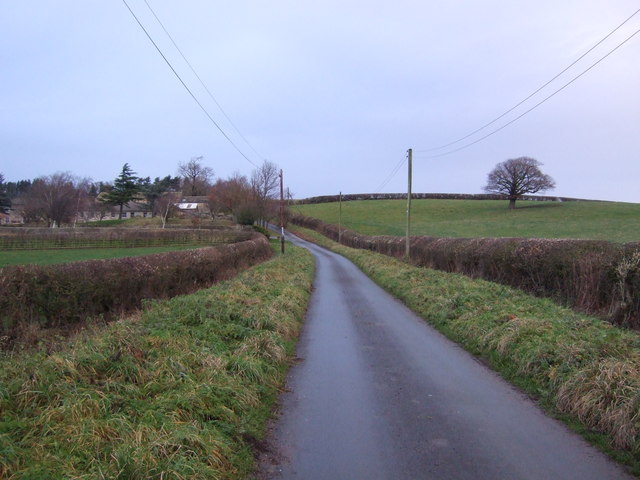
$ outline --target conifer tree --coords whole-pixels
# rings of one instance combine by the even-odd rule
[[[106,194],[102,201],[111,205],[120,206],[118,219],[122,219],[123,209],[124,205],[133,200],[137,199],[139,195],[140,185],[139,178],[135,176],[135,172],[131,168],[128,163],[125,163],[119,176],[115,179],[111,191]]]

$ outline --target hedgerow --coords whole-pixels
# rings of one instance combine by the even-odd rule
[[[372,193],[370,194],[354,194],[328,195],[305,198],[306,199],[296,200],[295,204],[307,204],[328,203],[342,201],[377,200],[405,200],[407,193]],[[412,199],[464,200],[508,200],[508,196],[500,194],[458,194],[436,193],[412,193]],[[556,201],[560,202],[577,201],[592,201],[590,200],[564,197],[533,195],[523,195],[519,199],[530,201]]]
[[[109,318],[140,307],[144,298],[167,298],[180,294],[191,292],[198,288],[229,278],[245,268],[271,257],[272,251],[266,238],[262,235],[253,232],[251,239],[232,244],[143,256],[120,258],[108,260],[95,260],[43,266],[31,265],[7,267],[0,269],[0,335],[14,339],[27,324],[47,328],[73,325],[95,317]]]
[[[221,244],[250,239],[251,231],[244,232],[226,229],[164,229],[152,228],[146,229],[85,227],[85,228],[11,228],[0,229],[0,249],[6,250],[23,249],[58,248],[135,247],[160,246],[171,244],[190,244],[206,245]]]
[[[496,238],[443,238],[415,236],[410,239],[410,260],[414,265],[463,274],[512,286],[540,296],[550,297],[577,310],[606,318],[618,325],[640,329],[640,243],[619,244],[605,241],[550,239]],[[374,251],[398,258],[403,258],[405,254],[405,238],[392,236],[367,236],[342,228],[341,243],[347,246]],[[338,226],[327,224],[318,219],[293,214],[291,220],[294,224],[317,231],[337,242],[339,236]]]

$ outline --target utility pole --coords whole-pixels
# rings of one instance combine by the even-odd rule
[[[281,238],[281,253],[284,254],[285,252],[284,225],[284,200],[283,177],[283,172],[281,168],[280,173],[280,213]]]
[[[406,237],[405,256],[408,260],[410,257],[410,232],[411,210],[412,183],[412,150],[411,148],[407,150],[408,156],[408,188],[407,199],[406,222]]]
[[[339,234],[338,243],[341,243],[342,231],[341,225],[342,223],[342,195],[340,191],[339,196]]]

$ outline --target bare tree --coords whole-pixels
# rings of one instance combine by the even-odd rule
[[[75,198],[76,205],[73,226],[75,228],[78,220],[90,211],[90,206],[93,202],[94,199],[90,196],[90,192],[92,185],[92,180],[89,178],[83,178],[75,181],[76,193],[75,191],[76,200]]]
[[[213,169],[202,164],[203,156],[193,157],[187,162],[179,164],[178,173],[184,180],[184,193],[191,196],[206,195],[213,177],[214,173]]]
[[[263,225],[276,213],[275,200],[279,191],[279,168],[275,163],[265,160],[262,165],[253,171],[251,179],[251,186],[254,193],[256,203],[258,210],[259,217]]]
[[[166,192],[154,200],[154,209],[153,214],[159,216],[162,222],[162,228],[164,229],[169,218],[174,214],[177,209],[175,204],[179,201],[180,197],[179,192]]]
[[[43,220],[51,227],[59,226],[64,223],[70,223],[76,216],[81,207],[81,203],[86,196],[84,189],[88,188],[88,182],[80,181],[68,172],[63,172],[35,179],[29,191],[24,194],[24,217],[31,221]]]
[[[250,182],[245,176],[235,172],[232,176],[227,179],[218,179],[215,184],[211,187],[208,198],[209,202],[209,206],[212,214],[219,212],[227,213],[235,215],[238,206],[253,201],[253,191]]]
[[[520,158],[510,159],[500,163],[488,174],[487,185],[483,188],[487,192],[505,194],[509,199],[509,209],[515,209],[516,200],[520,198],[523,194],[541,192],[555,188],[555,182],[549,175],[542,173],[538,166],[543,165],[538,161],[529,157],[518,157]]]

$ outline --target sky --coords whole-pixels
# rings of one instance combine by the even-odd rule
[[[536,158],[556,183],[552,195],[640,203],[640,60],[640,33],[571,84],[509,126],[466,148],[459,149],[502,126],[564,86],[640,29],[640,13],[535,96],[487,128],[447,148],[432,150],[469,134],[504,113],[566,68],[640,8],[638,0],[484,0],[419,1],[415,0],[290,0],[217,2],[209,0],[125,0],[206,113],[199,106],[144,33],[122,0],[34,0],[3,3],[0,13],[0,171],[8,182],[65,172],[99,181],[113,181],[126,162],[142,177],[176,175],[179,164],[197,156],[222,179],[237,172],[248,176],[265,158],[283,169],[285,183],[296,198],[343,193],[403,192],[407,189],[406,151],[413,150],[413,192],[481,193],[489,171],[500,161],[523,156]],[[152,14],[151,7],[214,98],[203,87]]]

